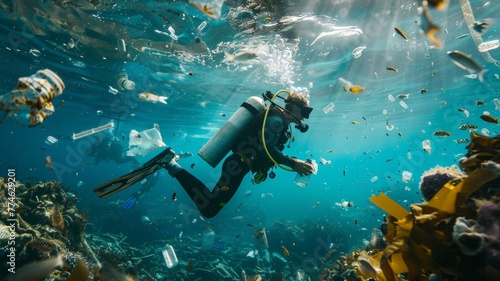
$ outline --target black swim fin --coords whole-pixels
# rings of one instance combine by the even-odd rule
[[[103,198],[107,197],[123,190],[127,188],[151,174],[160,169],[166,166],[176,155],[174,151],[169,147],[163,151],[159,154],[147,162],[142,166],[136,170],[132,171],[132,172],[110,181],[103,184],[93,189],[98,197]]]

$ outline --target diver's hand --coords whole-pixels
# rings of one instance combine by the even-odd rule
[[[292,168],[293,170],[301,175],[309,175],[313,173],[314,172],[314,168],[311,164],[301,160],[297,159],[296,158],[294,166]]]

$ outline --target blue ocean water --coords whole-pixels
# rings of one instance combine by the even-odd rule
[[[498,124],[485,122],[479,118],[486,111],[496,118],[500,115],[494,103],[500,84],[498,64],[488,62],[478,50],[458,4],[453,1],[445,11],[430,10],[433,20],[441,29],[437,36],[444,46],[437,50],[419,31],[418,1],[225,1],[218,19],[208,17],[186,1],[12,1],[0,3],[1,93],[8,93],[17,83],[17,79],[47,68],[58,74],[67,86],[62,94],[54,99],[55,112],[40,125],[33,127],[21,126],[7,119],[0,124],[2,135],[0,170],[15,169],[17,180],[25,181],[58,180],[67,190],[77,194],[79,207],[89,214],[89,232],[97,231],[104,213],[120,211],[124,218],[123,222],[105,226],[105,231],[127,234],[134,243],[144,242],[146,235],[139,230],[142,216],[147,216],[166,229],[166,240],[182,235],[198,239],[204,228],[209,225],[216,233],[216,240],[231,244],[231,251],[246,254],[253,242],[253,231],[257,228],[272,228],[278,221],[301,227],[322,226],[336,233],[307,242],[274,240],[274,252],[283,244],[300,255],[325,243],[334,243],[341,253],[363,247],[363,239],[369,239],[371,230],[380,226],[384,213],[369,201],[372,194],[385,193],[405,207],[422,199],[418,186],[421,173],[433,167],[454,165],[466,151],[466,144],[456,140],[469,137],[469,132],[458,127],[465,123],[476,124],[478,133],[487,128],[492,137],[498,135]],[[233,198],[215,218],[203,220],[179,184],[164,171],[160,171],[155,185],[130,211],[116,207],[139,188],[139,184],[106,199],[99,199],[93,192],[94,187],[135,169],[133,162],[117,163],[110,151],[105,149],[94,157],[87,155],[92,146],[114,137],[123,151],[127,150],[130,130],[144,131],[158,124],[164,142],[178,153],[190,152],[195,156],[178,161],[210,187],[218,177],[220,165],[214,169],[195,154],[248,97],[291,87],[308,88],[314,111],[306,122],[311,128],[305,133],[294,130],[294,141],[284,153],[301,159],[330,160],[329,164],[321,165],[306,188],[297,187],[293,181],[295,174],[275,168],[276,177],[254,186],[248,175]],[[485,70],[484,82],[464,76],[471,74],[456,66],[446,52],[454,50],[466,53]],[[476,20],[495,17],[500,11],[496,1],[470,1]],[[224,62],[225,53],[237,53],[243,50],[259,53],[255,60],[239,62]],[[73,141],[72,134],[103,125],[114,121],[114,129]],[[168,97],[167,104],[144,101],[137,96],[146,91]],[[118,89],[118,73],[126,73],[135,84],[134,90]],[[345,91],[339,77],[365,88],[357,95]],[[498,23],[481,36],[485,42],[498,39]],[[136,159],[141,165],[158,153],[159,149]],[[430,140],[433,150],[427,154],[422,148],[423,140]],[[351,52],[359,46],[367,46],[356,59]],[[400,27],[410,39],[404,40],[393,28]],[[449,137],[434,136],[436,130],[450,131]],[[403,171],[411,172],[412,177],[407,183],[402,180]],[[492,58],[500,59],[499,48],[489,51]],[[324,114],[323,108],[333,101],[334,110]],[[54,145],[45,143],[48,135],[59,140]],[[341,208],[337,203],[352,201],[353,207]],[[45,156],[51,156],[53,169],[46,167]],[[321,36],[335,29],[346,32]],[[186,262],[190,257],[179,252]],[[407,100],[396,97],[408,94]],[[120,90],[111,94],[110,87]],[[178,199],[172,200],[174,190]]]

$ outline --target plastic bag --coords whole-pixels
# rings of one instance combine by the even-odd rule
[[[129,137],[129,149],[126,153],[127,157],[128,156],[144,155],[161,147],[165,147],[167,145],[163,141],[158,125],[154,123],[154,128],[146,130],[139,132],[135,130],[131,130]]]

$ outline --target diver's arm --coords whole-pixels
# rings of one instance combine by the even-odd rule
[[[285,124],[282,118],[278,116],[269,116],[267,120],[265,130],[266,134],[266,145],[269,152],[275,161],[279,163],[290,167],[296,172],[302,175],[303,174],[309,175],[313,172],[313,168],[310,164],[298,159],[290,157],[286,155],[281,151],[277,147],[281,132],[284,130]]]

